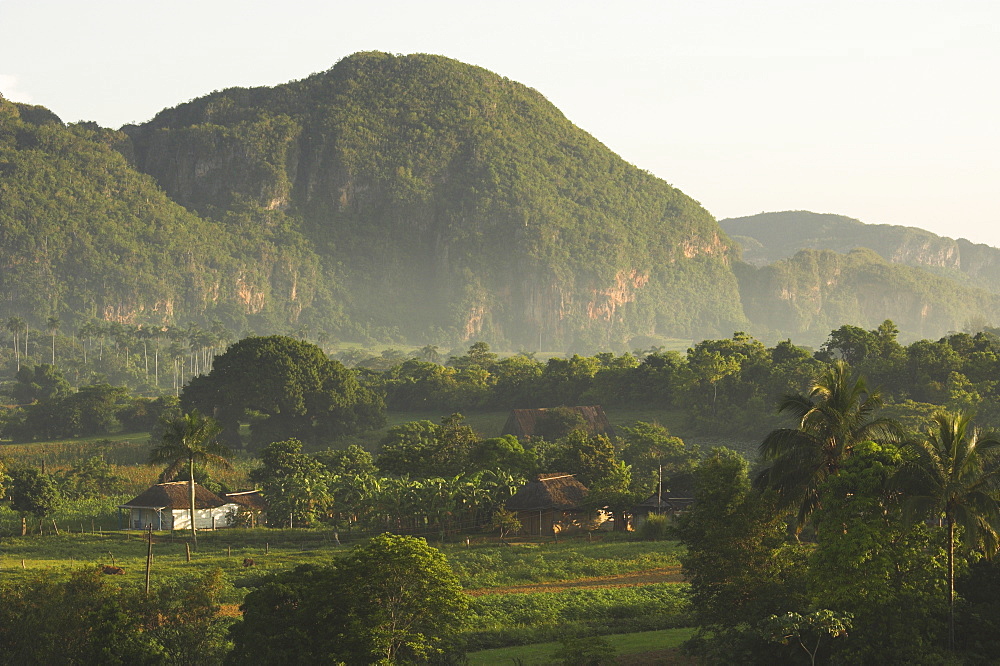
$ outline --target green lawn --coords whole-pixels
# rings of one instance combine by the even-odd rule
[[[524,666],[556,663],[553,657],[562,647],[559,642],[548,642],[468,653],[468,664],[475,665],[520,664]],[[606,637],[617,651],[618,656],[634,654],[678,647],[682,643],[693,635],[694,628],[680,628],[627,634],[611,635]]]

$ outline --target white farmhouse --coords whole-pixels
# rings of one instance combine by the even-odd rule
[[[126,529],[147,529],[151,524],[154,530],[183,530],[190,529],[190,493],[188,481],[180,481],[154,485],[129,502],[117,507],[122,511],[127,511],[127,520]],[[239,505],[234,502],[224,500],[201,486],[195,483],[195,527],[199,529],[211,529],[229,527],[227,516],[239,510]]]

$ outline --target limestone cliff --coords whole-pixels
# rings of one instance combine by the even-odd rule
[[[411,339],[482,338],[518,346],[556,345],[597,347],[619,344],[636,335],[695,336],[726,334],[746,324],[730,264],[735,254],[730,242],[704,208],[666,183],[627,163],[573,124],[537,92],[482,69],[437,56],[366,53],[349,57],[327,71],[275,88],[227,89],[163,112],[143,126],[127,128],[137,166],[154,177],[172,197],[190,209],[224,222],[238,213],[277,211],[305,239],[335,287],[328,289],[355,323]],[[244,287],[240,293],[259,295],[263,292]],[[261,306],[248,294],[247,307]]]

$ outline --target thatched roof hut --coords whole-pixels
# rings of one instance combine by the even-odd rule
[[[172,509],[190,509],[190,496],[189,483],[185,480],[154,485],[130,501],[120,506],[124,508]],[[220,507],[226,504],[227,502],[205,488],[195,483],[195,509],[207,509]]]
[[[187,481],[156,484],[128,502],[118,506],[120,510],[124,511],[127,517],[120,511],[119,516],[127,521],[125,525],[127,529],[144,529],[151,525],[156,529],[176,530],[190,529],[192,518],[190,508],[190,489]],[[230,500],[224,500],[202,486],[195,484],[195,528],[204,528],[228,527],[228,514],[237,510],[237,504]]]
[[[571,474],[556,473],[554,474],[539,474],[536,479],[527,483],[512,497],[506,502],[506,509],[513,511],[533,511],[549,509],[568,510],[578,508],[588,494],[588,489]]]
[[[516,409],[512,410],[503,428],[502,435],[511,434],[521,439],[538,436],[540,428],[551,408],[537,408],[535,409]],[[598,405],[578,406],[561,408],[571,410],[581,416],[590,434],[601,434],[614,435],[614,430],[602,407]]]

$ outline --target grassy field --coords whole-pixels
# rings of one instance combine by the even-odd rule
[[[684,627],[687,622],[686,585],[680,580],[677,543],[616,540],[594,543],[585,538],[565,539],[557,543],[527,542],[505,547],[489,536],[445,545],[441,548],[471,597],[465,638],[471,650],[547,642],[566,636],[585,636]],[[300,564],[328,564],[350,550],[349,535],[339,535],[343,544],[338,546],[333,531],[318,529],[231,529],[200,532],[198,551],[187,561],[186,534],[154,532],[152,579],[154,586],[169,585],[196,577],[211,569],[222,569],[226,583],[222,600],[225,615],[236,615],[245,594],[268,575],[289,570]],[[125,568],[125,575],[110,577],[115,584],[140,588],[144,585],[147,544],[141,532],[90,532],[90,525],[65,525],[60,534],[5,538],[0,545],[0,574],[9,582],[25,581],[38,577],[63,578],[79,568],[113,564]],[[242,563],[249,556],[255,563],[248,569]]]
[[[693,634],[694,629],[689,628],[670,629],[613,635],[606,637],[615,649],[617,657],[624,663],[635,663],[621,657],[636,656],[648,653],[675,649]],[[562,644],[558,642],[540,643],[472,652],[468,654],[468,663],[472,666],[478,665],[515,664],[527,666],[558,663],[556,657],[562,648]],[[657,659],[655,663],[671,663]]]
[[[547,663],[561,637],[607,635],[621,655],[671,647],[667,637],[686,635],[687,613],[686,585],[681,579],[676,543],[630,541],[623,535],[604,534],[596,538],[526,539],[501,546],[493,536],[471,534],[468,542],[443,544],[442,549],[471,599],[465,640],[471,649],[501,648],[515,651],[491,657],[480,651],[472,663],[497,663],[505,659],[525,659],[525,663]],[[0,445],[0,457],[9,463],[31,464],[56,471],[93,456],[102,456],[127,483],[122,495],[101,499],[66,502],[43,524],[29,524],[30,536],[20,538],[20,515],[0,505],[0,574],[13,583],[39,577],[60,579],[80,568],[114,564],[125,568],[125,575],[109,577],[115,585],[144,587],[147,544],[141,533],[120,531],[117,507],[155,482],[161,468],[147,466],[148,434],[132,433],[108,438]],[[267,576],[305,563],[324,564],[334,561],[364,535],[339,534],[341,546],[330,529],[229,529],[199,533],[199,547],[188,562],[185,533],[154,533],[152,580],[155,587],[196,578],[211,569],[222,569],[226,583],[222,599],[225,615],[234,616],[245,594]],[[630,425],[637,421],[657,421],[671,427],[678,415],[652,410],[609,409],[609,417],[615,425]],[[485,437],[498,436],[510,412],[503,411],[468,413],[467,422]],[[372,449],[390,426],[422,419],[438,422],[445,412],[391,413],[385,429],[365,435],[364,444]],[[212,470],[213,478],[232,488],[245,488],[252,459],[237,455],[232,471]],[[255,565],[247,569],[242,564],[249,556]],[[54,535],[53,518],[61,533]]]

